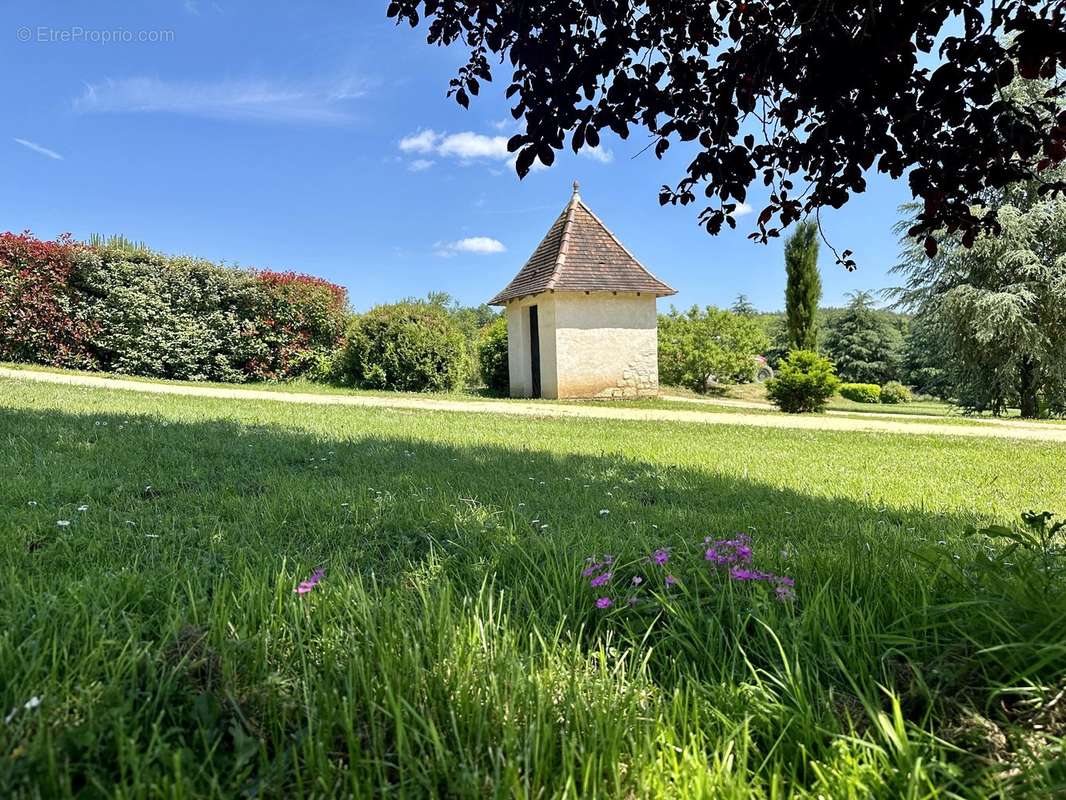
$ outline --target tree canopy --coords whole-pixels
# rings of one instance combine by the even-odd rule
[[[760,324],[752,317],[728,312],[709,306],[702,310],[695,306],[683,313],[672,308],[669,314],[659,315],[658,325],[659,377],[664,385],[683,386],[697,392],[706,391],[709,383],[728,383],[751,381],[755,370],[755,357],[767,347],[768,339]]]
[[[450,94],[464,107],[492,75],[492,61],[511,65],[507,97],[515,99],[511,114],[525,125],[509,142],[518,174],[524,177],[536,159],[549,166],[568,138],[573,151],[598,144],[606,128],[626,139],[637,126],[648,131],[648,146],[660,158],[674,142],[695,143],[694,154],[679,182],[660,188],[660,203],[690,204],[700,191],[709,201],[698,218],[711,234],[736,223],[732,214],[758,180],[771,189],[751,236],[764,242],[792,222],[827,206],[838,208],[866,187],[865,172],[872,168],[898,179],[907,171],[912,194],[923,202],[910,230],[933,253],[936,230],[957,231],[968,246],[982,230],[999,232],[998,215],[985,206],[984,193],[1023,179],[1040,181],[1044,191],[1066,189],[1062,180],[1041,180],[1042,170],[1066,160],[1066,113],[1050,99],[1065,92],[1066,4],[1052,0],[960,0],[896,1],[727,0],[531,0],[519,3],[496,0],[390,0],[387,15],[414,27],[425,19],[429,44],[466,46],[470,56],[451,81]],[[1018,75],[1049,80],[1049,96],[1041,105],[1019,104],[1001,91]],[[854,264],[847,250],[837,259],[850,269]]]
[[[949,376],[960,402],[971,409],[998,413],[1017,402],[1023,417],[1033,417],[1044,411],[1066,413],[1066,198],[1040,198],[1031,186],[1020,185],[999,200],[997,212],[1002,229],[1000,237],[981,237],[970,250],[947,240],[933,258],[904,237],[901,263],[895,268],[907,278],[906,286],[896,292],[904,304],[935,320],[949,354]]]
[[[917,312],[937,327],[941,348],[952,356],[946,365],[948,378],[960,402],[971,409],[998,412],[1017,402],[1025,418],[1045,412],[1066,413],[1066,196],[1050,196],[1043,190],[1048,180],[1066,180],[1066,165],[1048,168],[1043,179],[1017,182],[985,196],[986,204],[996,216],[1000,236],[981,235],[970,248],[959,236],[943,232],[940,250],[931,253],[908,235],[910,220],[906,219],[896,227],[901,234],[901,259],[894,271],[907,277],[905,285],[894,290],[900,305]],[[1019,105],[1041,106],[1048,93],[1048,83],[1040,81],[1015,81],[1003,94]],[[1057,99],[1060,109],[1066,110],[1066,99]],[[912,205],[909,213],[920,214]]]

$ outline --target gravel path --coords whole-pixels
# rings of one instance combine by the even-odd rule
[[[672,395],[661,395],[660,399],[672,402],[767,411],[776,411],[776,407],[770,403],[721,397],[691,397]],[[864,418],[896,420],[915,420],[933,422],[938,419],[937,415],[916,413],[878,411],[869,409],[829,409],[823,413],[830,416],[842,416],[850,418]],[[1046,422],[990,417],[982,417],[957,415],[953,418],[969,424],[982,424],[1006,426],[1019,426],[1025,428],[1047,428]]]
[[[884,419],[861,419],[851,416],[762,414],[628,408],[624,407],[568,405],[508,400],[459,401],[436,398],[392,397],[284,392],[144,382],[120,379],[23,370],[0,367],[0,378],[147,393],[229,399],[245,399],[294,403],[473,413],[491,413],[539,417],[587,418],[644,421],[659,421],[805,430],[838,431],[993,438],[1056,442],[1066,442],[1066,426],[1012,421],[1001,425],[982,425],[900,422]]]

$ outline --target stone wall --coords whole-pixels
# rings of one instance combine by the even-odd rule
[[[654,395],[658,393],[656,300],[655,296],[619,293],[558,293],[556,297],[556,351],[559,376],[559,397],[629,397]]]
[[[658,393],[656,298],[652,295],[631,293],[609,293],[545,292],[507,305],[510,393],[514,397],[529,397],[531,393],[529,306],[538,306],[542,398],[624,397],[653,396]]]

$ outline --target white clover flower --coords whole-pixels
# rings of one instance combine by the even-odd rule
[[[79,512],[86,512],[90,506],[82,504],[84,505],[78,505],[77,510]]]
[[[57,520],[57,522],[56,523],[58,527],[67,527],[71,524],[69,520]]]
[[[599,511],[600,516],[605,516],[610,514],[608,513],[610,513],[608,509],[604,508]]]

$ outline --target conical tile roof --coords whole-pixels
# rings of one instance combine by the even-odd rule
[[[505,288],[489,301],[491,305],[503,305],[512,300],[548,291],[617,292],[640,292],[663,296],[674,295],[676,290],[659,280],[632,255],[582,201],[575,181],[574,193],[566,208],[555,221],[528,261]]]

